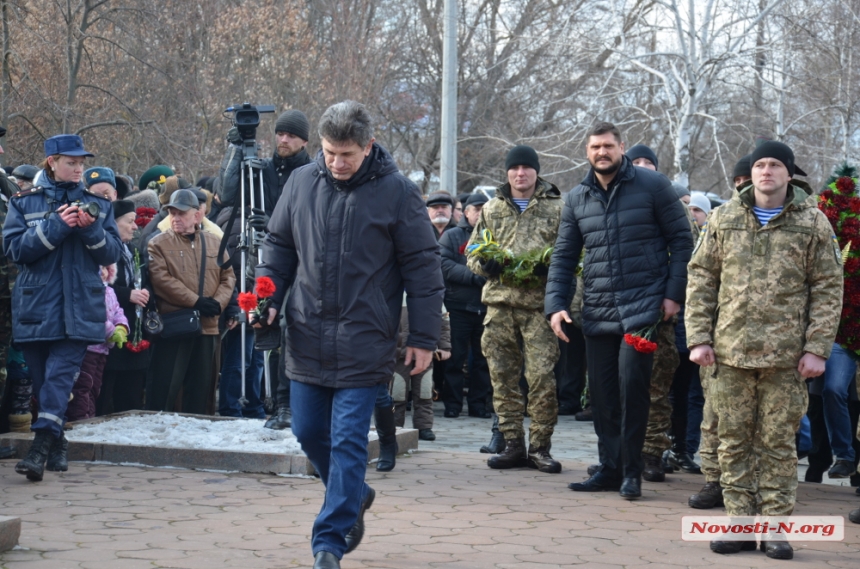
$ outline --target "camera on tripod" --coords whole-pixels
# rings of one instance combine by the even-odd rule
[[[253,140],[256,136],[256,130],[260,123],[260,113],[274,113],[275,109],[274,105],[253,105],[246,102],[241,105],[233,105],[227,108],[225,112],[233,112],[232,122],[240,134],[243,140]]]

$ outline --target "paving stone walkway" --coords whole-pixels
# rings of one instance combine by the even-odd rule
[[[366,517],[367,533],[362,546],[342,561],[344,569],[374,568],[527,569],[580,566],[594,569],[653,566],[658,567],[856,567],[860,558],[860,526],[846,522],[844,542],[797,542],[794,561],[772,561],[757,551],[723,557],[709,552],[707,543],[681,541],[680,517],[704,513],[688,509],[685,499],[702,485],[701,475],[675,474],[662,484],[644,483],[642,500],[627,503],[614,493],[578,494],[565,488],[570,481],[582,479],[595,451],[590,424],[578,424],[563,416],[553,451],[564,463],[564,473],[554,476],[531,470],[492,471],[476,448],[487,442],[490,420],[468,419],[437,420],[437,443],[422,443],[418,452],[398,458],[396,470],[383,474],[368,467],[368,481],[377,491],[376,503]],[[42,483],[31,483],[13,471],[13,459],[0,461],[0,514],[22,518],[21,548],[0,554],[0,567],[7,569],[38,569],[267,568],[309,567],[312,563],[309,545],[311,523],[320,506],[323,488],[316,479],[80,463],[72,463],[68,473],[47,473]],[[797,515],[846,515],[860,503],[851,487],[800,483]]]

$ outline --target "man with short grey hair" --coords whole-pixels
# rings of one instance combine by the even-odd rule
[[[405,361],[417,375],[429,367],[440,336],[443,287],[438,246],[419,189],[399,172],[390,153],[374,142],[372,121],[364,105],[346,100],[327,109],[318,126],[323,150],[314,163],[296,170],[286,184],[269,224],[262,251],[265,262],[257,267],[256,275],[272,277],[276,287],[272,307],[280,307],[286,295],[286,319],[285,368],[291,383],[292,430],[325,485],[327,492],[311,533],[315,569],[339,568],[342,556],[356,548],[364,534],[363,514],[371,505],[376,494],[365,482],[369,426],[380,384],[388,384],[394,372],[397,335],[404,290],[410,319]],[[253,324],[261,328],[274,322],[278,309],[269,307],[267,320]]]

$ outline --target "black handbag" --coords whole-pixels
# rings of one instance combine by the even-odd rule
[[[161,333],[161,338],[172,339],[186,339],[195,337],[202,334],[202,326],[200,314],[198,310],[191,308],[185,308],[169,313],[161,315],[163,329]],[[199,298],[203,296],[206,265],[206,252],[205,239],[201,232],[200,238],[201,250],[201,260],[198,293]]]

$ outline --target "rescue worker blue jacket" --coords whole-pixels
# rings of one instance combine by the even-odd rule
[[[105,342],[105,288],[100,276],[100,267],[117,262],[121,255],[121,243],[110,201],[86,191],[83,183],[55,183],[46,176],[42,176],[38,187],[17,193],[10,201],[6,221],[3,230],[3,250],[7,257],[17,264],[19,273],[12,295],[13,337],[17,343],[70,339],[96,343]],[[97,202],[101,211],[97,220],[87,228],[72,228],[62,221],[56,211],[61,205],[76,202]]]

